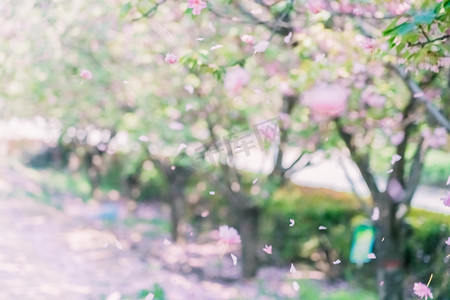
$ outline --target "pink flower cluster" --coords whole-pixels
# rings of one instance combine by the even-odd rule
[[[83,79],[90,80],[91,80],[93,76],[91,72],[89,70],[85,69],[81,71],[80,75]]]
[[[326,5],[325,1],[321,0],[308,0],[307,4],[306,5],[307,7],[312,13],[317,14],[326,9]]]
[[[237,244],[241,243],[241,240],[240,236],[235,228],[227,226],[228,225],[223,225],[219,227],[219,235],[220,241],[218,242],[229,245],[233,244]]]
[[[441,201],[443,201],[444,206],[449,207],[450,207],[450,192],[448,191],[447,190],[447,195],[441,198]]]
[[[256,40],[255,39],[252,35],[249,35],[245,34],[240,37],[242,42],[249,44],[255,44]]]
[[[374,87],[370,86],[363,91],[361,95],[362,100],[370,106],[373,107],[379,108],[383,107],[386,101],[386,98],[377,93]]]
[[[333,117],[341,116],[345,112],[347,105],[347,101],[351,91],[347,88],[342,87],[336,84],[326,85],[328,84],[320,84],[309,90],[304,93],[302,99],[302,103],[308,107],[311,111],[313,115]]]
[[[202,10],[206,8],[207,6],[206,2],[205,2],[201,0],[188,0],[188,8],[192,8],[193,10],[193,15],[200,15]]]
[[[165,62],[170,64],[174,64],[178,62],[178,59],[176,55],[172,53],[167,53],[165,58]]]
[[[236,96],[241,93],[242,90],[245,85],[249,82],[251,78],[249,74],[246,70],[241,67],[234,67],[230,69],[229,69],[226,74],[224,80],[224,85],[225,89],[230,96]]]
[[[423,130],[422,134],[429,146],[433,148],[438,148],[446,145],[447,143],[447,133],[445,128],[441,127],[442,128],[436,128],[432,133],[430,129]]]
[[[414,283],[413,291],[414,289],[414,294],[421,298],[421,299],[425,297],[425,300],[427,300],[429,296],[431,300],[432,298],[433,300],[433,295],[431,292],[430,288],[426,285],[420,282],[416,282],[417,283]]]

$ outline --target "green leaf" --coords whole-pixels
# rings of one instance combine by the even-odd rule
[[[419,25],[420,24],[427,24],[427,25],[431,24],[434,20],[436,16],[436,15],[434,12],[430,11],[426,12],[425,12],[417,14],[414,16],[414,20],[415,24]]]
[[[126,16],[132,7],[131,3],[129,2],[127,3],[123,5],[122,5],[120,13],[120,17],[122,18]]]

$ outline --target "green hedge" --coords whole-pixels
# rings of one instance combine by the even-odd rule
[[[261,227],[262,240],[272,244],[274,248],[274,259],[281,261],[302,261],[315,264],[320,269],[326,271],[331,278],[344,277],[348,280],[355,280],[367,287],[376,288],[375,273],[376,262],[372,261],[360,268],[349,262],[349,255],[354,228],[362,222],[369,221],[363,214],[356,199],[350,194],[321,189],[314,189],[290,185],[276,192],[265,213]],[[445,215],[412,208],[406,219],[412,230],[407,243],[407,251],[406,262],[408,275],[405,284],[411,284],[415,281],[427,282],[429,277],[433,273],[432,289],[438,295],[450,295],[448,266],[450,247],[445,244],[445,240],[450,236],[450,218]],[[338,265],[329,264],[330,260],[338,259],[342,262]],[[289,227],[289,219],[295,219],[294,227]],[[317,230],[320,225],[328,228],[323,231]],[[328,262],[325,253],[329,256]]]

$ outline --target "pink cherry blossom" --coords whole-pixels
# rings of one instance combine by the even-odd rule
[[[399,15],[404,13],[408,10],[410,9],[411,5],[405,2],[395,1],[390,1],[392,2],[388,2],[387,7],[389,12],[395,15]]]
[[[249,44],[255,44],[255,38],[251,35],[249,35],[245,34],[240,37],[242,42]]]
[[[329,85],[321,84],[309,90],[304,93],[302,99],[302,103],[308,107],[314,115],[320,115],[334,117],[341,116],[345,112],[348,98],[350,94],[350,90],[342,87],[336,84]]]
[[[229,69],[226,74],[224,80],[224,85],[225,89],[230,96],[236,96],[241,93],[242,90],[245,85],[249,82],[251,77],[247,71],[241,67],[234,67],[230,69]]]
[[[308,1],[306,5],[311,12],[315,14],[317,14],[319,13],[326,8],[326,3],[322,0],[308,0]]]
[[[438,148],[446,145],[447,143],[447,136],[446,129],[442,127],[440,128],[436,128],[432,133],[430,129],[425,129],[422,133],[422,135],[425,139],[430,147],[434,148]]]
[[[193,10],[193,15],[200,15],[201,11],[207,7],[207,3],[201,0],[188,0],[188,8],[192,8]]]
[[[80,74],[80,75],[83,79],[90,80],[91,80],[93,76],[91,72],[89,70],[85,69],[83,69]]]
[[[449,207],[450,207],[450,191],[447,191],[447,195],[441,198],[440,197],[441,201],[443,201],[444,206]]]
[[[430,289],[427,285],[424,284],[419,282],[416,282],[415,281],[413,291],[414,289],[414,294],[421,298],[421,299],[425,297],[426,300],[427,300],[429,296],[431,300],[432,298],[433,300],[433,296]]]
[[[272,255],[272,246],[270,245],[265,245],[265,248],[264,246],[263,251],[270,255],[271,253]]]
[[[235,228],[227,226],[228,225],[223,225],[219,227],[219,235],[220,241],[218,242],[229,245],[233,244],[237,244],[241,243],[241,239],[240,236]]]
[[[373,39],[365,37],[361,37],[359,40],[360,45],[361,45],[364,50],[367,50],[371,52],[377,47],[376,41]]]
[[[386,98],[377,93],[374,87],[370,86],[363,91],[361,95],[362,100],[369,105],[369,106],[378,108],[383,107],[386,101]]]
[[[165,62],[170,64],[174,64],[178,62],[178,59],[176,55],[172,53],[167,53],[165,58]]]

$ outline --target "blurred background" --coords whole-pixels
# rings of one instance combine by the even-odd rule
[[[230,1],[76,0],[0,1],[0,299],[313,299],[419,299],[414,283],[428,283],[435,299],[450,299],[450,203],[447,188],[450,169],[448,138],[449,94],[449,1]]]

